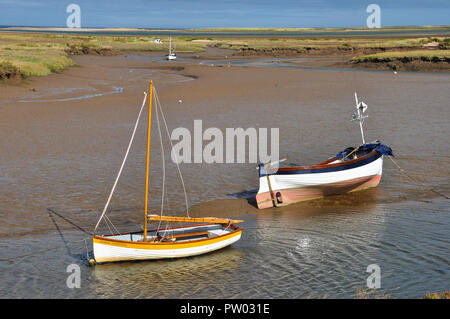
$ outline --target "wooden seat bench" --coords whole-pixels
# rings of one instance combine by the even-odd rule
[[[202,231],[198,232],[194,232],[178,234],[171,236],[171,237],[176,239],[177,240],[183,240],[187,238],[185,237],[209,237],[209,234],[211,234],[207,231]]]

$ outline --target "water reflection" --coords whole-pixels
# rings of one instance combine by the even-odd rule
[[[95,282],[92,287],[97,295],[109,297],[170,298],[179,298],[217,296],[230,294],[230,290],[236,282],[236,274],[245,261],[245,257],[242,251],[233,247],[229,247],[222,250],[209,254],[195,257],[170,260],[148,261],[116,263],[97,265],[93,271]]]

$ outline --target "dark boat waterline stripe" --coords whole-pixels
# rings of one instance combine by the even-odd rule
[[[283,171],[279,170],[277,173],[273,174],[269,174],[269,176],[272,175],[287,175],[306,174],[323,173],[340,171],[358,167],[363,166],[372,162],[376,160],[382,156],[383,155],[377,152],[377,154],[368,158],[367,159],[346,165],[344,165],[333,167],[316,169],[302,170],[297,170]],[[260,174],[260,178],[266,176],[266,174]]]

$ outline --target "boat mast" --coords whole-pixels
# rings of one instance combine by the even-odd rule
[[[362,125],[362,121],[360,119],[359,123],[362,139],[362,143],[365,144],[364,134]]]
[[[169,55],[173,54],[172,53],[171,46],[171,36],[170,38],[170,42],[169,51]]]
[[[366,115],[362,114],[366,111],[367,107],[367,105],[363,102],[361,101],[360,103],[358,100],[357,94],[355,91],[355,99],[357,112],[353,113],[352,117],[352,121],[356,121],[355,120],[359,121],[359,124],[362,138],[363,146],[365,143],[365,141],[363,129],[362,125],[364,121],[364,119],[368,117],[368,115]]]
[[[152,99],[152,80],[150,81],[149,90],[149,101],[148,120],[147,141],[147,147],[146,168],[146,175],[145,196],[145,210],[144,231],[144,240],[148,239],[147,238],[147,229],[148,207],[148,193],[149,171],[149,166],[150,146],[151,124]]]

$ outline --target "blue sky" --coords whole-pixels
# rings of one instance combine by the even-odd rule
[[[125,1],[105,0],[41,0],[0,0],[0,25],[39,26],[58,26],[65,27],[67,18],[66,7],[73,2],[81,7],[81,27],[127,27],[150,28],[190,28],[213,27],[350,27],[365,26],[368,15],[365,10],[369,4],[374,3],[381,7],[381,26],[421,25],[450,25],[450,0],[371,0],[367,1],[353,0],[225,0],[218,1],[210,0],[129,0]]]

